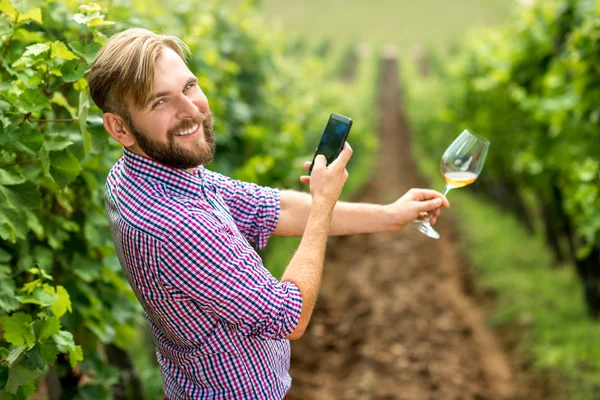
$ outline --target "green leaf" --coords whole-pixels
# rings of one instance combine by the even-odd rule
[[[69,294],[64,287],[59,285],[55,288],[49,286],[44,289],[47,293],[55,294],[59,296],[55,301],[51,308],[54,314],[59,318],[67,312],[67,311],[72,312],[71,303]]]
[[[42,91],[35,89],[28,89],[30,88],[24,90],[17,100],[16,104],[20,112],[25,114],[30,113],[38,113],[44,110],[51,110],[51,105],[48,98],[46,97]]]
[[[47,271],[51,271],[53,265],[54,259],[54,255],[53,251],[49,248],[45,246],[36,246],[34,252],[34,259],[36,264],[40,269],[40,274],[46,279],[52,280],[52,277],[45,272]]]
[[[92,64],[98,52],[102,47],[99,43],[95,42],[91,42],[85,45],[80,42],[71,42],[69,45],[73,51],[80,55],[84,57],[87,63],[88,64]]]
[[[81,132],[83,136],[84,150],[86,155],[91,153],[91,149],[92,141],[91,135],[88,131],[86,125],[88,115],[90,106],[87,90],[80,92],[79,98],[78,121]]]
[[[73,60],[78,58],[74,53],[69,50],[67,46],[63,42],[59,41],[54,41],[56,42],[51,43],[51,58],[61,58],[65,60]]]
[[[58,296],[55,294],[49,293],[43,289],[41,288],[36,288],[33,292],[32,297],[37,301],[39,305],[43,307],[47,307],[51,306],[58,300]]]
[[[26,365],[29,369],[34,370],[38,369],[43,370],[45,366],[45,362],[40,353],[40,348],[38,344],[36,344],[26,353],[27,359]]]
[[[0,18],[0,36],[10,36],[13,32],[13,26],[10,22],[3,18]]]
[[[32,9],[41,7],[43,4],[43,0],[10,0],[10,1],[15,9],[21,13],[26,13]]]
[[[40,330],[38,340],[42,341],[42,340],[46,339],[59,332],[60,328],[60,320],[55,316],[51,316],[48,320],[44,321]]]
[[[50,47],[48,43],[38,43],[31,45],[27,46],[24,53],[23,52],[23,57],[32,56],[37,56],[41,54],[50,50]]]
[[[62,353],[67,353],[75,350],[75,344],[73,339],[73,335],[70,332],[62,330],[52,336],[52,339],[56,345],[58,350]]]
[[[6,316],[0,317],[0,322],[4,331],[4,339],[8,342],[16,346],[20,346],[24,344],[31,345],[35,340],[32,328],[32,316],[21,312],[12,314],[12,316]]]
[[[24,239],[27,233],[27,229],[26,218],[23,211],[10,206],[4,202],[0,202],[0,236],[2,239],[14,242],[17,238]]]
[[[101,264],[92,260],[82,257],[80,253],[76,253],[73,259],[72,268],[74,274],[79,278],[85,282],[90,282],[99,277],[101,270]]]
[[[4,169],[0,169],[0,184],[3,185],[13,185],[22,184],[25,180],[18,172],[13,169],[12,170]]]
[[[18,132],[20,136],[19,150],[26,152],[33,156],[37,155],[43,144],[44,140],[44,136],[38,127],[35,126],[30,123],[26,123],[19,126],[19,130]]]
[[[49,364],[53,364],[57,357],[58,350],[55,343],[51,340],[47,340],[39,342],[40,349],[40,353],[43,359]]]
[[[2,278],[2,285],[0,285],[0,309],[7,313],[12,312],[16,310],[20,307],[20,304],[15,297],[15,284],[13,278]]]
[[[51,152],[49,155],[49,162],[50,166],[49,171],[50,175],[61,188],[63,188],[72,182],[78,176],[82,169],[79,160],[67,150]]]
[[[17,209],[24,208],[35,209],[41,207],[41,198],[39,189],[32,181],[17,185],[7,186],[0,185],[0,190],[8,204]]]
[[[10,368],[8,380],[5,388],[7,392],[12,394],[16,394],[19,387],[30,384],[30,383],[34,382],[36,378],[43,373],[40,371],[34,371],[24,366],[17,366],[14,368]]]
[[[17,346],[12,348],[6,358],[6,362],[7,361],[9,366],[11,365],[24,353],[28,346],[24,345],[20,345],[22,346]]]
[[[73,82],[77,81],[82,78],[85,74],[86,69],[86,65],[78,60],[73,60],[65,63],[61,66],[60,70],[62,74],[62,77],[65,82]]]
[[[0,100],[0,113],[4,113],[10,109],[11,107],[12,106],[8,103],[4,101]]]
[[[78,361],[82,361],[83,359],[83,354],[81,346],[77,345],[74,350],[70,350],[69,353],[69,360],[71,367],[71,368],[75,369]]]

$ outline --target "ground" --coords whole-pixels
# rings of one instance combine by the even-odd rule
[[[508,358],[499,341],[485,324],[485,313],[470,294],[472,282],[468,259],[460,253],[455,220],[449,212],[440,217],[436,227],[443,237],[438,241],[432,240],[410,226],[398,233],[363,235],[330,239],[319,299],[308,330],[302,339],[293,342],[291,368],[293,384],[288,396],[290,400],[311,399],[406,399],[423,400],[436,399],[511,400],[528,398],[518,386]],[[419,175],[410,153],[410,133],[402,113],[401,87],[398,83],[397,61],[389,55],[381,65],[379,104],[379,128],[381,143],[377,169],[370,183],[355,200],[384,204],[395,200],[412,187],[430,187]]]

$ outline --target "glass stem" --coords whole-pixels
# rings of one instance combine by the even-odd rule
[[[447,185],[446,185],[443,191],[443,195],[446,196],[447,194],[452,188]],[[428,214],[427,218],[423,219],[422,223],[428,222],[426,223],[428,223],[432,216],[432,212],[428,212]]]

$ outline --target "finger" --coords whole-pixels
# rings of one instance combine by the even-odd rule
[[[305,184],[310,184],[310,177],[308,176],[301,176],[300,179],[301,182]]]
[[[316,168],[323,169],[321,168],[326,168],[327,164],[327,161],[324,155],[319,154],[319,155],[316,156],[314,163],[313,170]]]
[[[353,151],[349,143],[345,141],[343,150],[341,151],[339,155],[336,159],[332,164],[335,164],[336,167],[340,167],[345,168],[352,155]]]
[[[433,211],[438,208],[442,205],[442,199],[440,198],[434,198],[434,199],[423,201],[418,202],[417,205],[417,210],[421,212],[426,212]]]
[[[429,221],[431,225],[435,225],[435,224],[437,220],[437,218],[435,217],[431,217]]]
[[[431,189],[423,189],[417,188],[409,190],[410,195],[413,200],[421,201],[426,200],[438,198],[442,198],[442,206],[446,208],[451,207],[446,197],[441,193]]]
[[[303,166],[303,168],[307,171],[309,170],[312,163],[310,161],[306,161]]]

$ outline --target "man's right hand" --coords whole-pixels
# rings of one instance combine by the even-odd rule
[[[346,141],[343,149],[336,159],[328,166],[326,164],[326,158],[322,155],[317,155],[309,181],[311,194],[314,206],[324,207],[329,210],[333,210],[335,205],[338,200],[345,183],[348,177],[346,166],[352,155],[352,149]]]

